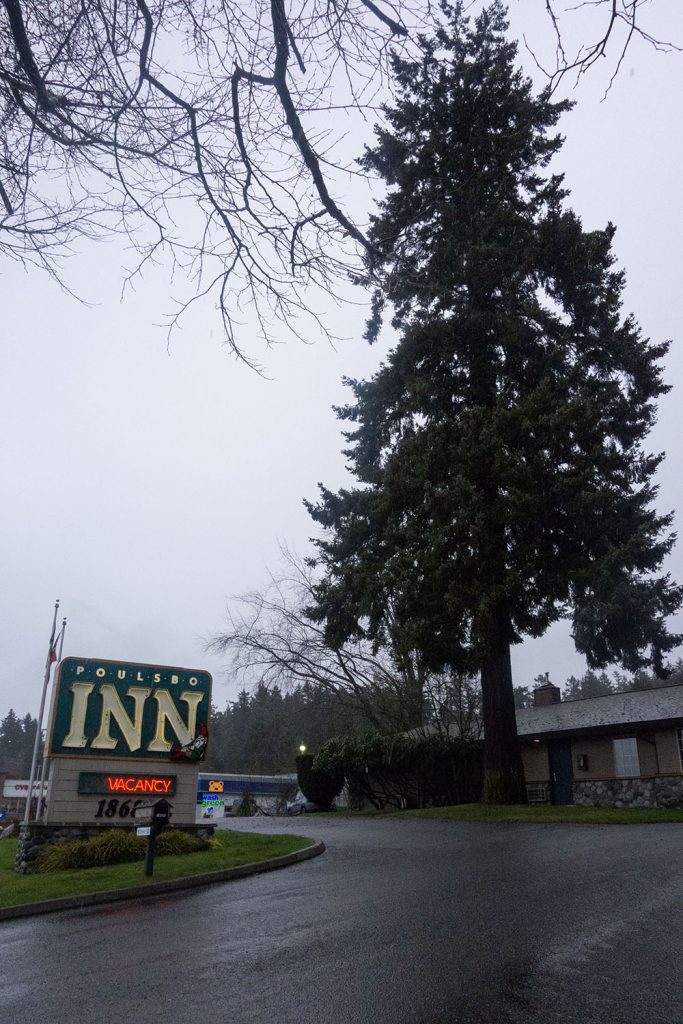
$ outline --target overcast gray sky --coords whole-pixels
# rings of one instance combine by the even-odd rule
[[[346,400],[341,377],[371,375],[392,339],[370,349],[361,339],[365,312],[362,293],[349,291],[349,303],[332,313],[332,328],[346,339],[333,347],[324,338],[309,346],[292,341],[265,352],[248,321],[243,332],[244,348],[262,362],[270,379],[264,379],[233,359],[222,342],[215,312],[210,306],[196,307],[167,347],[166,330],[156,326],[170,307],[166,271],[152,272],[121,303],[121,250],[113,244],[90,245],[70,262],[66,280],[90,305],[82,305],[39,272],[0,262],[3,301],[0,389],[2,503],[0,507],[0,712],[37,713],[53,603],[58,596],[68,621],[64,654],[205,668],[214,674],[214,700],[220,707],[236,695],[240,680],[227,678],[222,662],[204,651],[204,640],[221,628],[227,599],[264,582],[267,566],[277,567],[279,540],[304,553],[312,528],[301,498],[315,497],[317,480],[336,488],[345,482],[339,427],[330,406]],[[682,225],[680,99],[683,94],[683,54],[661,54],[636,39],[607,98],[602,101],[609,70],[605,60],[573,94],[579,104],[561,123],[568,142],[554,166],[565,171],[572,204],[590,230],[612,220],[618,228],[614,249],[629,278],[625,302],[652,340],[674,339],[665,374],[673,390],[662,402],[651,448],[668,452],[659,476],[659,509],[681,507],[683,470],[679,410],[683,384],[683,320],[680,243]],[[556,682],[585,669],[564,625],[514,651],[515,682],[526,685],[546,670]],[[526,33],[535,49],[551,58],[552,43],[541,0],[512,2],[513,31]],[[648,14],[652,33],[683,43],[683,7],[678,0],[659,0]],[[674,577],[683,578],[680,545],[669,560]]]

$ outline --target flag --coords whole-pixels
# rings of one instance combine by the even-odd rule
[[[62,631],[61,629],[60,632],[55,638],[50,649],[50,664],[56,663],[58,659],[57,652],[57,647]]]

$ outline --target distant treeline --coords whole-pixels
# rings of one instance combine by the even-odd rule
[[[605,671],[598,672],[590,670],[580,677],[570,676],[561,688],[563,702],[602,696],[622,692],[651,689],[663,686],[683,684],[683,659],[678,658],[665,678],[659,678],[650,671],[640,670],[630,676],[617,671],[612,677]],[[544,676],[537,676],[532,687],[514,686],[515,704],[518,709],[533,706],[533,689],[547,681]]]
[[[351,733],[372,727],[359,711],[348,708],[342,701],[310,684],[303,684],[284,694],[279,688],[260,685],[250,694],[245,689],[223,711],[213,708],[207,767],[226,771],[265,774],[294,771],[301,744],[312,753],[325,741],[336,735]]]

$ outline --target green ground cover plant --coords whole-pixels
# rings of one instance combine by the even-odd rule
[[[46,874],[19,875],[14,872],[14,865],[17,840],[10,839],[0,842],[0,908],[20,905],[32,902],[143,885],[151,880],[144,877],[142,863],[138,861],[110,866],[57,871]],[[212,872],[285,855],[310,845],[314,840],[294,835],[251,835],[222,829],[217,835],[211,849],[184,856],[159,856],[155,858],[153,882]]]

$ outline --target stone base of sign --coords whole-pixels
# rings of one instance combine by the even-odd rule
[[[15,872],[22,874],[28,874],[34,872],[34,863],[40,852],[46,845],[60,844],[80,840],[86,840],[99,834],[106,828],[111,828],[111,824],[101,825],[47,824],[33,822],[28,825],[21,825],[19,832],[19,839],[15,862]],[[180,830],[190,833],[201,838],[211,838],[215,830],[213,825],[205,824],[175,826]],[[129,822],[128,829],[132,830]]]

